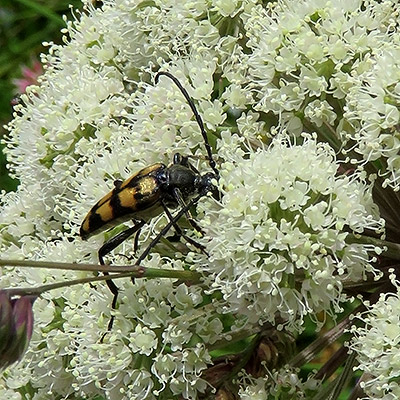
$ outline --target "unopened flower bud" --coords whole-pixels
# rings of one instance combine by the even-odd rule
[[[4,291],[0,291],[0,354],[3,354],[8,345],[8,339],[12,330],[13,323],[12,322],[12,306],[8,296]]]
[[[32,335],[33,327],[33,317],[32,306],[37,296],[23,296],[17,299],[11,299],[5,291],[0,291],[0,369],[4,369],[15,362],[21,359],[27,348]]]

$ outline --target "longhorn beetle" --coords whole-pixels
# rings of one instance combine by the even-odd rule
[[[161,238],[173,225],[178,235],[182,236],[188,242],[204,251],[204,247],[182,233],[176,221],[184,214],[194,229],[201,232],[200,228],[190,215],[189,209],[198,202],[200,198],[210,192],[217,194],[217,190],[211,181],[219,179],[219,175],[202,119],[189,95],[178,79],[168,72],[157,72],[155,79],[156,85],[162,75],[171,79],[179,89],[187,101],[194,115],[203,137],[209,166],[214,171],[201,175],[197,169],[189,163],[188,157],[176,153],[171,164],[167,166],[161,163],[154,164],[143,169],[124,181],[118,180],[114,182],[114,189],[98,201],[87,214],[80,228],[80,237],[85,240],[94,235],[128,220],[132,220],[134,225],[113,237],[103,244],[98,252],[99,262],[104,265],[104,257],[132,235],[136,234],[134,242],[134,250],[136,251],[138,243],[138,236],[142,227],[151,219],[164,211],[170,221],[148,246],[136,261],[135,265],[139,265]],[[116,308],[118,289],[111,279],[106,282],[113,295],[112,308]],[[173,217],[169,209],[181,207],[179,212]],[[112,328],[113,320],[112,316],[108,327],[108,331]]]

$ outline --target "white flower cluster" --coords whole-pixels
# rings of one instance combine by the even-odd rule
[[[250,150],[245,154],[235,153],[235,136],[231,136],[227,150],[231,158],[221,166],[221,177],[222,199],[218,204],[202,202],[198,207],[205,211],[200,220],[207,233],[205,240],[210,255],[204,268],[208,272],[207,281],[212,290],[221,291],[226,301],[226,311],[245,314],[253,322],[275,322],[278,316],[294,329],[299,329],[305,315],[328,310],[332,304],[335,312],[340,310],[339,303],[345,299],[342,290],[343,279],[362,280],[366,272],[373,270],[369,263],[368,246],[346,243],[345,227],[354,232],[362,233],[366,229],[378,230],[382,227],[369,190],[358,174],[348,175],[338,175],[334,156],[331,147],[307,137],[301,145],[293,145],[277,136],[268,149]]]
[[[97,251],[104,238],[102,234],[87,242],[81,241],[77,235],[83,218],[93,204],[112,188],[112,179],[128,177],[141,168],[156,162],[170,163],[173,153],[204,154],[201,136],[188,104],[170,80],[161,78],[159,85],[138,82],[140,75],[151,73],[152,63],[160,62],[164,68],[178,77],[198,104],[206,126],[213,131],[226,119],[221,100],[211,99],[214,83],[213,76],[217,67],[214,48],[219,37],[216,25],[226,12],[236,16],[246,4],[241,2],[237,8],[216,2],[211,18],[207,19],[208,2],[202,1],[153,7],[146,2],[139,8],[129,0],[119,2],[106,1],[102,11],[93,9],[89,2],[78,22],[67,24],[71,40],[66,46],[51,46],[49,55],[44,57],[46,71],[38,87],[31,87],[21,100],[26,104],[18,106],[11,124],[7,155],[15,175],[22,182],[17,193],[2,194],[0,247],[3,258],[22,258],[66,262],[97,261]],[[171,280],[139,282],[134,286],[127,280],[118,284],[121,292],[114,330],[106,336],[105,343],[98,343],[110,320],[111,295],[104,284],[95,287],[79,286],[44,294],[35,304],[35,330],[28,352],[17,369],[13,368],[6,373],[0,387],[0,398],[10,398],[9,393],[30,386],[38,399],[73,396],[90,397],[101,395],[111,399],[148,399],[178,396],[193,398],[208,385],[199,375],[212,361],[203,343],[215,343],[224,328],[212,305],[206,313],[198,309],[204,297],[198,286],[177,285]],[[10,269],[0,277],[1,287],[33,286],[86,276],[71,272],[30,269]],[[145,261],[147,267],[183,269],[182,263],[166,261],[155,255]],[[144,248],[152,230],[165,224],[165,217],[152,220],[141,236]],[[125,257],[109,257],[112,263],[126,264]],[[132,251],[132,243],[124,243],[121,253]],[[180,54],[189,49],[191,53],[181,60]]]
[[[35,306],[35,315],[39,316],[36,324],[43,328],[35,331],[28,352],[17,369],[11,369],[4,382],[5,388],[18,388],[27,384],[36,376],[40,376],[40,381],[32,382],[38,399],[53,398],[58,395],[67,398],[102,395],[110,399],[155,399],[181,395],[185,398],[194,398],[198,392],[203,392],[209,386],[201,377],[201,373],[212,361],[203,343],[215,343],[224,328],[212,309],[207,314],[196,309],[204,299],[198,286],[189,287],[184,284],[177,285],[171,280],[137,281],[134,285],[128,280],[119,282],[121,299],[113,330],[106,334],[104,343],[100,343],[101,334],[106,332],[110,317],[110,294],[105,285],[73,287],[48,301],[43,299]],[[171,268],[171,264],[164,264],[160,258],[155,256],[148,261],[148,266]],[[0,387],[0,394],[8,393]],[[60,314],[56,319],[55,307]]]
[[[239,396],[240,400],[264,400],[269,399],[302,400],[310,399],[315,395],[319,385],[319,381],[311,377],[310,377],[304,382],[298,377],[298,371],[289,369],[282,368],[282,369],[272,374],[266,378],[262,377],[255,379],[245,375],[240,379],[240,385]]]
[[[354,325],[351,330],[354,335],[349,344],[349,348],[356,352],[358,364],[357,369],[361,370],[368,378],[361,381],[360,385],[370,400],[397,400],[400,396],[400,387],[398,379],[400,367],[400,284],[392,275],[392,282],[398,291],[394,293],[381,294],[379,299],[375,304],[371,305],[366,301],[367,311],[357,316],[357,317],[363,324],[362,328]]]
[[[400,189],[400,133],[399,129],[400,111],[400,31],[398,21],[400,14],[399,2],[389,0],[380,2],[356,0],[320,1],[301,0],[294,2],[275,2],[266,9],[260,6],[251,8],[246,16],[247,46],[252,50],[240,58],[248,73],[235,75],[235,82],[254,95],[254,109],[277,115],[281,124],[294,134],[299,134],[304,129],[317,131],[321,138],[332,136],[335,130],[342,142],[334,144],[340,149],[354,162],[362,156],[361,162],[380,160],[383,164],[378,171],[386,177],[385,183]]]
[[[361,12],[360,2],[348,2],[344,13],[335,2],[305,1],[280,2],[265,11],[264,1],[164,1],[104,0],[102,9],[93,9],[90,0],[76,22],[67,24],[70,39],[65,46],[51,45],[49,55],[42,57],[47,70],[38,87],[30,88],[9,126],[7,157],[15,175],[22,182],[16,193],[1,194],[0,246],[1,258],[98,263],[97,250],[115,231],[102,233],[83,243],[78,236],[79,226],[92,205],[113,188],[114,179],[124,179],[153,162],[170,163],[174,152],[191,155],[199,171],[209,171],[201,133],[181,92],[164,76],[155,86],[153,76],[160,69],[174,74],[193,97],[219,156],[221,200],[202,200],[198,207],[198,221],[206,232],[203,242],[210,257],[195,253],[184,255],[159,246],[143,262],[144,267],[197,270],[208,274],[202,286],[188,286],[171,280],[117,281],[121,291],[117,311],[110,310],[111,296],[105,284],[60,289],[43,295],[34,305],[36,328],[28,353],[17,369],[9,369],[0,385],[0,398],[11,398],[9,391],[32,390],[34,399],[52,399],[57,396],[91,398],[98,395],[110,399],[195,398],[207,385],[200,375],[212,362],[207,347],[218,342],[222,334],[270,320],[300,331],[304,315],[315,316],[316,311],[339,311],[344,279],[359,282],[371,268],[372,245],[348,243],[349,230],[361,234],[366,229],[383,229],[362,172],[340,175],[333,149],[310,136],[299,134],[306,125],[293,110],[301,110],[314,125],[310,131],[336,122],[335,116],[341,108],[328,101],[331,97],[345,102],[350,93],[346,67],[360,52],[352,37],[338,33],[330,51],[343,63],[337,68],[331,96],[323,67],[331,65],[320,40],[328,40],[326,31],[307,30],[300,16],[315,26],[328,14],[333,28],[354,19],[368,27],[368,15],[380,15],[381,26],[367,28],[378,44],[389,40],[378,27],[391,27],[388,2],[369,4]],[[87,276],[81,273],[27,269],[8,269],[0,277],[0,287],[34,286]],[[298,135],[296,144],[280,135],[268,149],[259,143],[270,134],[269,111],[279,116],[277,124]],[[139,247],[142,251],[168,219],[162,215],[149,221],[140,236]],[[106,257],[111,264],[127,264],[125,255],[133,255],[133,239]],[[112,313],[116,314],[114,329],[99,343]],[[341,55],[340,37],[349,42],[348,58]],[[282,80],[277,86],[274,77],[283,72],[293,77],[293,82]],[[270,45],[281,53],[271,58]],[[293,50],[288,44],[295,44],[302,52]],[[310,62],[319,57],[325,64]],[[221,318],[221,312],[234,314]]]
[[[211,343],[221,333],[222,325],[218,328],[210,317],[205,314],[197,315],[195,308],[203,299],[198,287],[189,288],[183,284],[177,286],[171,281],[153,281],[147,282],[139,282],[133,285],[128,280],[123,287],[121,302],[113,329],[104,343],[98,343],[100,330],[104,332],[110,316],[110,299],[106,291],[98,293],[91,290],[87,292],[84,306],[68,307],[63,312],[65,336],[75,340],[65,345],[65,352],[71,356],[70,367],[74,378],[72,385],[77,394],[83,395],[91,393],[82,388],[94,386],[99,394],[104,393],[111,398],[117,398],[122,394],[127,398],[153,399],[181,395],[185,398],[193,398],[198,391],[203,392],[208,384],[199,377],[201,373],[211,361],[207,351],[196,339],[199,331],[198,325],[202,326],[202,332],[212,332]],[[161,265],[161,260],[156,257],[152,262],[156,265]],[[94,310],[98,315],[93,315]]]

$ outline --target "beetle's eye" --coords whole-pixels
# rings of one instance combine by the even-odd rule
[[[168,181],[168,177],[166,171],[164,171],[159,174],[158,175],[158,179],[161,184],[167,183]]]
[[[182,157],[180,153],[175,153],[173,156],[173,164],[181,164],[182,160]]]

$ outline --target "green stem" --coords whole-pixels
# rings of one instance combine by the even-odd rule
[[[3,289],[2,290],[7,292],[11,296],[40,295],[48,291],[65,287],[68,287],[80,284],[89,283],[105,280],[114,279],[135,276],[130,272],[128,273],[122,273],[109,276],[103,276],[91,277],[61,282],[59,282],[52,284],[44,285],[36,287]]]
[[[321,335],[313,342],[308,346],[300,352],[288,363],[290,367],[295,368],[299,368],[313,360],[323,349],[334,342],[343,335],[344,331],[350,327],[354,323],[352,317],[352,316],[365,309],[364,306],[360,306],[354,310],[352,314],[347,315],[340,323],[333,328]]]
[[[109,276],[100,276],[90,277],[44,285],[33,288],[21,288],[5,289],[11,295],[40,295],[45,292],[59,288],[68,287],[79,284],[90,283],[99,281],[129,277],[140,278],[163,278],[178,279],[184,281],[189,281],[192,283],[200,283],[201,274],[193,271],[177,270],[166,269],[148,268],[140,266],[103,266],[95,264],[86,264],[58,263],[38,261],[14,260],[0,260],[0,266],[13,266],[58,269],[103,272],[111,273]]]
[[[386,257],[390,258],[397,261],[400,261],[400,244],[395,243],[367,236],[353,234],[349,234],[346,238],[346,243],[351,244],[367,244],[375,246],[383,249],[382,254]]]
[[[82,271],[105,272],[133,272],[137,271],[137,266],[102,265],[96,264],[86,264],[54,262],[44,261],[18,260],[0,260],[0,266],[22,267],[41,268]]]

